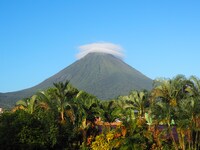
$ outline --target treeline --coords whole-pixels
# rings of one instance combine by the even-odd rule
[[[83,91],[80,91],[70,85],[69,82],[63,83],[55,83],[53,87],[37,93],[31,97],[18,101],[11,111],[5,111],[0,116],[0,149],[78,149],[109,150],[113,149],[128,150],[150,150],[170,149],[181,150],[195,150],[200,149],[200,80],[194,76],[187,78],[181,75],[179,75],[172,79],[158,79],[154,81],[153,89],[149,91],[144,90],[140,91],[131,91],[129,95],[125,96],[120,96],[114,100],[104,101],[100,101],[95,97]]]

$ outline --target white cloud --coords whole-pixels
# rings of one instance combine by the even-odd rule
[[[89,53],[97,52],[102,53],[106,53],[111,54],[117,57],[122,59],[124,56],[122,47],[118,45],[112,43],[102,42],[96,42],[98,43],[94,43],[83,45],[79,47],[78,47],[80,52],[75,56],[79,59],[80,59],[87,55]]]

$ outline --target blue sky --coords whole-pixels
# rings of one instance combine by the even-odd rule
[[[153,79],[160,77],[172,78],[178,74],[183,74],[187,76],[194,75],[200,77],[199,65],[200,49],[200,0],[187,1],[183,0],[93,0],[21,0],[0,0],[0,7],[0,71],[0,92],[6,92],[19,90],[34,86],[77,60],[75,56],[78,52],[78,46],[96,42],[108,42],[120,45],[123,47],[125,55],[124,61],[147,76]]]

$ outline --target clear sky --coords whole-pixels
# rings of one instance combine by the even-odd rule
[[[160,77],[172,78],[178,74],[183,74],[187,77],[193,75],[200,76],[200,0],[188,0],[1,0],[0,5],[0,92],[6,92],[19,90],[34,86],[77,60],[75,56],[78,52],[78,46],[96,42],[108,42],[120,45],[124,50],[125,56],[124,61],[147,76],[153,79]]]

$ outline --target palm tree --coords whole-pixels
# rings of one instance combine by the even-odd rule
[[[101,111],[99,107],[99,100],[94,96],[89,94],[84,91],[79,91],[79,92],[74,100],[74,107],[76,119],[76,124],[78,131],[81,131],[84,144],[86,144],[87,136],[87,132],[91,124],[94,120],[96,116],[100,116],[101,115]]]
[[[181,99],[178,103],[178,108],[176,112],[176,125],[178,136],[180,148],[184,150],[187,149],[191,149],[192,145],[191,147],[192,137],[193,121],[192,117],[193,118],[195,113],[194,112],[196,103],[192,97],[187,97],[189,98]],[[186,147],[187,145],[188,147],[188,148]]]
[[[123,143],[121,146],[121,149],[148,149],[149,144],[146,143],[147,139],[146,134],[146,126],[144,116],[145,110],[148,103],[148,93],[145,91],[140,91],[142,92],[137,91],[133,91],[127,96],[120,96],[118,99],[117,104],[118,108],[120,108],[119,114],[121,114],[125,117],[122,118],[124,129],[122,129],[122,132],[125,128],[125,137],[126,138],[122,139]]]
[[[79,92],[74,100],[75,104],[78,109],[79,117],[79,121],[81,122],[86,119],[88,120],[88,119],[90,120],[94,118],[96,116],[100,116],[101,112],[100,108],[99,110],[99,105],[100,101],[94,96],[89,94],[84,91],[79,91]],[[80,113],[81,112],[83,113]],[[83,116],[80,116],[81,115]]]
[[[151,109],[153,115],[155,120],[159,120],[158,121],[160,124],[161,122],[167,125],[168,131],[169,132],[174,144],[175,148],[178,149],[178,148],[175,137],[174,137],[172,129],[174,127],[171,127],[174,123],[173,124],[174,120],[176,124],[176,114],[178,109],[178,105],[179,101],[180,101],[186,97],[186,91],[185,91],[188,85],[191,85],[191,82],[181,75],[179,75],[177,76],[171,80],[170,79],[166,80],[167,79],[156,80],[154,85],[154,89],[152,90],[151,97],[152,102]]]
[[[57,108],[58,113],[59,111],[61,123],[65,123],[66,119],[66,116],[68,116],[73,124],[75,120],[74,116],[74,112],[72,108],[71,103],[72,103],[75,96],[77,95],[78,91],[78,90],[72,87],[69,83],[69,81],[64,82],[66,83],[61,82],[57,83],[54,83],[55,88],[51,94],[51,97],[55,99],[56,106]]]
[[[178,101],[187,97],[186,92],[187,87],[192,84],[191,83],[191,82],[184,77],[185,76],[179,75],[177,76],[171,80],[172,79],[161,79],[155,80],[154,88],[151,93],[151,97],[152,103],[153,104],[159,103],[157,104],[165,103],[167,106],[169,110],[170,116],[170,118],[173,117],[174,114],[173,114],[177,107]]]
[[[200,79],[196,78],[198,77],[192,76],[191,75],[190,80],[193,84],[192,86],[190,85],[191,86],[186,86],[188,87],[187,90],[188,92],[192,94],[192,95],[197,97],[200,98]]]
[[[191,118],[190,121],[190,127],[192,131],[193,136],[194,135],[192,143],[192,147],[195,149],[199,149],[200,147],[200,115],[200,108],[199,110],[200,104],[200,79],[194,76],[192,76],[191,75],[190,80],[193,84],[191,84],[188,86],[187,86],[186,90],[189,94],[188,99],[188,105],[186,109],[187,110],[189,110]]]
[[[113,108],[111,114],[113,117],[114,118],[119,118],[120,120],[135,119],[134,109],[133,111],[132,106],[132,104],[131,106],[128,102],[127,104],[127,97],[129,96],[119,96],[121,97],[117,97],[119,98],[113,102],[115,103]]]
[[[35,111],[37,104],[36,106],[37,99],[37,95],[33,95],[32,97],[23,99],[16,102],[16,106],[14,107],[13,111],[19,110],[20,109],[25,111],[31,114]]]
[[[141,117],[143,117],[145,112],[145,106],[146,108],[149,102],[148,101],[148,92],[146,91],[139,91],[141,92],[137,91],[133,91],[129,94],[129,98],[128,103],[132,104],[133,109],[137,111],[138,112],[138,116]]]
[[[146,110],[146,109],[149,104],[149,93],[146,91],[145,90],[141,91],[138,91],[134,90],[136,91],[131,91],[129,95],[127,96],[120,96],[119,99],[122,103],[124,101],[125,103],[123,107],[126,107],[126,112],[130,112],[129,113],[132,111],[131,117],[136,119],[139,126],[143,126],[143,123],[144,125],[146,121],[145,119],[145,115],[144,117]],[[128,116],[130,117],[130,115],[125,115]]]
[[[36,94],[37,95],[38,103],[38,107],[42,108],[46,110],[53,109],[53,108],[55,105],[53,103],[53,99],[51,99],[51,97],[49,93],[50,90],[51,92],[51,88],[50,88],[48,89],[46,90],[48,91],[41,91]]]
[[[179,75],[172,79],[158,79],[154,81],[154,89],[152,91],[152,96],[153,100],[158,99],[159,99],[169,104],[170,106],[175,107],[177,105],[177,101],[183,98],[184,98],[185,94],[185,89],[188,88],[186,87],[192,83],[188,80],[182,75]]]
[[[100,107],[102,111],[102,118],[103,118],[105,122],[110,122],[114,121],[115,117],[116,119],[116,114],[113,114],[115,109],[116,109],[117,104],[115,100],[112,100],[108,101],[103,101],[100,103]]]

